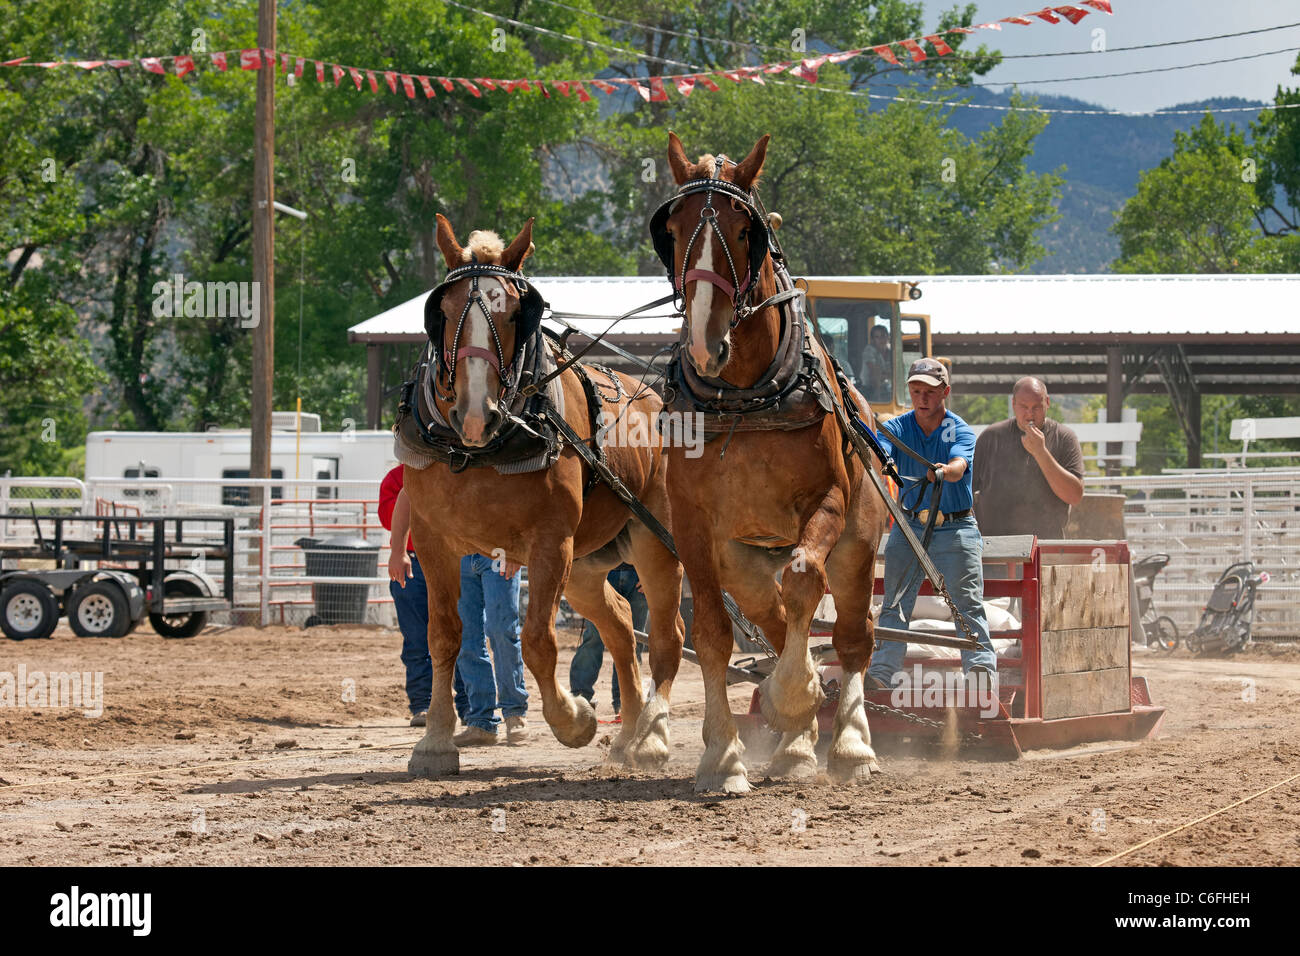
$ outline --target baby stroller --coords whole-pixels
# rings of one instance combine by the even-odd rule
[[[1204,653],[1209,652],[1232,653],[1242,648],[1250,640],[1256,589],[1270,579],[1266,570],[1256,573],[1252,562],[1239,562],[1228,567],[1217,581],[1200,621],[1194,632],[1187,637],[1187,646],[1194,651]]]
[[[1153,601],[1154,578],[1170,563],[1170,555],[1162,552],[1144,558],[1132,564],[1132,572],[1138,604],[1139,617],[1148,645],[1166,651],[1172,651],[1178,646],[1179,636],[1177,628],[1173,620],[1167,616],[1157,616]]]

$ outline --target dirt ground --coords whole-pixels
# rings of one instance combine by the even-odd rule
[[[1300,652],[1256,647],[1228,661],[1134,651],[1135,673],[1148,677],[1155,702],[1169,708],[1159,738],[1139,744],[1093,744],[1067,752],[1033,752],[1015,763],[885,752],[882,773],[860,788],[763,782],[762,764],[749,766],[754,792],[739,798],[695,795],[691,786],[701,744],[702,687],[696,667],[685,661],[673,697],[673,758],[662,773],[637,773],[603,762],[614,727],[603,724],[590,747],[574,751],[557,743],[536,714],[527,745],[463,750],[460,776],[437,781],[410,778],[404,767],[420,730],[408,727],[395,631],[330,628],[211,629],[189,641],[164,641],[145,626],[122,641],[77,639],[62,625],[48,641],[0,644],[0,672],[103,671],[103,714],[87,718],[80,708],[0,707],[0,865],[405,864],[1092,864],[1300,772]],[[1123,858],[1126,865],[1295,865],[1300,863],[1300,779]],[[609,719],[608,662],[597,691],[598,716]],[[747,711],[751,685],[733,688],[733,711]],[[565,676],[577,637],[566,634],[560,662]]]

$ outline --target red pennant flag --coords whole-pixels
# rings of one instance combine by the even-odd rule
[[[294,73],[295,78],[300,79],[303,75],[305,63],[305,59],[301,57],[298,57],[295,62]]]
[[[474,82],[480,86],[488,90],[496,90],[499,88],[497,84],[492,78],[474,78]]]
[[[451,80],[446,77],[436,77],[445,90],[449,92],[454,91],[454,85]]]
[[[516,81],[516,88],[525,92],[532,92],[532,87],[527,79]]]
[[[710,76],[702,75],[697,78],[697,82],[706,89],[710,91],[717,92],[719,88],[715,81]]]
[[[355,84],[356,89],[359,91],[362,85],[362,74],[357,68],[348,68],[348,71]]]
[[[1076,24],[1090,13],[1089,11],[1081,8],[1070,5],[1063,5],[1054,7],[1055,11],[1068,19],[1071,24]]]
[[[739,71],[744,77],[760,85],[766,85],[765,81],[762,76],[763,71],[763,67],[746,67]]]
[[[651,92],[638,81],[630,81],[630,85],[632,85],[643,100],[648,102],[651,97]]]
[[[321,61],[314,61],[316,79],[318,83],[324,83],[324,63]]]
[[[976,28],[970,27],[956,27],[948,30],[947,33],[968,34],[973,34]]]
[[[154,73],[165,74],[165,70],[161,64],[160,60],[155,57],[146,57],[140,61],[146,70]],[[50,64],[54,66],[59,64]]]
[[[818,81],[818,71],[821,65],[825,63],[827,58],[823,56],[813,58],[805,59],[798,66],[791,70],[791,74],[814,84]]]
[[[943,56],[950,55],[953,51],[951,47],[938,35],[928,35],[924,38],[931,43],[939,56]]]
[[[195,69],[195,65],[191,56],[187,55],[182,55],[175,58],[173,62],[174,71],[176,75],[182,77]]]
[[[668,96],[665,89],[662,77],[649,77],[649,83],[650,91],[649,100],[655,102],[664,102],[668,100]]]
[[[0,63],[0,66],[11,66],[19,64],[29,59],[29,55],[28,55]]]
[[[415,99],[415,94],[414,79],[409,75],[403,74],[401,77],[402,86],[408,98]]]
[[[1011,17],[1002,18],[999,22],[1013,23],[1020,25],[1032,25],[1032,21],[1025,17],[1021,16],[1013,16]]]
[[[875,53],[887,62],[898,65],[899,61],[889,45],[880,45],[872,48]]]
[[[457,78],[461,85],[470,91],[474,97],[481,98],[482,94],[472,82],[465,78]]]
[[[1041,10],[1033,13],[1032,16],[1036,16],[1051,24],[1058,24],[1061,18],[1053,12],[1050,7],[1046,7]]]
[[[924,51],[914,39],[899,40],[899,44],[911,54],[911,59],[915,62],[919,62],[928,58]]]
[[[763,72],[771,74],[779,74],[792,66],[791,61],[782,61],[784,62],[768,64],[763,68]]]
[[[552,86],[558,90],[563,97],[568,97],[571,83],[567,81],[552,81]]]
[[[1110,0],[1080,0],[1081,3],[1094,9],[1109,14],[1113,14],[1112,5]]]
[[[45,62],[36,62],[34,65],[44,68],[54,68],[62,65],[62,61],[47,61]]]
[[[602,80],[596,79],[592,79],[590,82],[594,87],[608,95],[614,94],[616,90],[615,86]]]
[[[739,70],[733,70],[731,71],[722,71],[721,74],[737,83],[742,82],[743,78]]]
[[[1001,24],[996,22],[990,22],[977,25],[973,29],[984,29],[1001,30]]]
[[[240,65],[242,70],[256,70],[261,68],[261,55],[259,49],[246,49],[240,51]]]
[[[287,74],[290,68],[290,63],[291,57],[287,54],[281,54],[280,59],[280,71]]]
[[[343,68],[337,64],[330,64],[335,88],[338,86],[345,72]]]
[[[693,90],[696,80],[692,77],[680,76],[675,78],[675,84],[680,94],[684,97],[688,97]]]
[[[378,85],[376,76],[372,70],[366,70],[365,74],[370,86],[372,93],[378,93]]]
[[[385,71],[384,74],[385,79],[392,93],[396,93],[397,81],[397,74],[393,71]]]
[[[539,90],[545,98],[550,98],[550,94],[546,88],[543,82],[544,81],[536,80],[532,82],[534,82]]]
[[[581,82],[576,82],[575,80],[574,87],[576,88],[579,101],[584,103],[590,101],[592,98]]]
[[[213,65],[223,72],[228,69],[227,56],[226,52],[211,53],[211,60]]]
[[[94,61],[74,61],[74,65],[75,65],[86,70],[90,70],[98,67],[104,64],[105,61],[99,60]]]
[[[419,76],[418,79],[425,94],[427,99],[435,98],[436,94],[427,76]]]
[[[115,68],[120,69],[133,65],[131,60],[109,60],[108,65]]]
[[[864,49],[853,50],[835,53],[827,56],[827,60],[832,63],[839,63],[851,59],[864,53]]]

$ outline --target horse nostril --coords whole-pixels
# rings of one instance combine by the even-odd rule
[[[729,344],[724,340],[719,342],[716,351],[717,362],[719,367],[725,366],[729,355]]]

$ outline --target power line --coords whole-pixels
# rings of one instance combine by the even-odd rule
[[[692,34],[661,27],[656,27],[575,7],[557,0],[538,0],[542,3],[610,22],[637,28],[650,33],[725,45],[745,49],[791,52],[780,46],[737,41],[716,37],[709,37],[698,34]]]
[[[1005,60],[1010,59],[1041,58],[1067,56],[1094,56],[1100,53],[1110,53],[1149,49],[1190,44],[1257,34],[1292,28],[1300,26],[1300,22],[1286,24],[1253,30],[1196,38],[1122,47],[1109,48],[1098,51],[1088,50],[1053,52],[1029,54],[954,54],[958,59],[969,60],[987,59],[998,57]]]
[[[1218,64],[1247,60],[1284,53],[1294,53],[1299,48],[1291,47],[1290,48],[1196,63],[1121,72],[1116,72],[1073,77],[1033,80],[986,82],[972,82],[966,85],[981,87],[1000,86],[1032,85],[1111,78],[1180,70]]]

